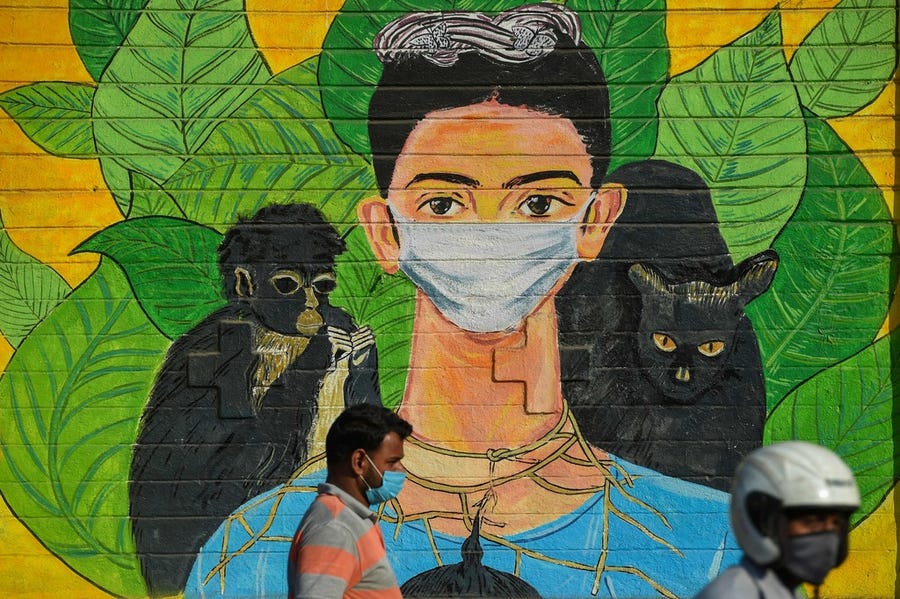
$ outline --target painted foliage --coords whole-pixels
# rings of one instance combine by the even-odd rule
[[[3,230],[0,330],[15,350],[0,380],[0,492],[17,517],[56,556],[93,585],[117,596],[283,594],[287,545],[322,473],[321,433],[334,411],[352,403],[380,401],[401,411],[417,430],[408,444],[409,490],[381,510],[389,551],[410,593],[497,593],[504,584],[526,596],[686,596],[738,556],[726,515],[730,474],[743,453],[766,442],[801,438],[831,447],[853,467],[864,499],[854,525],[872,514],[895,484],[893,335],[880,336],[897,280],[895,231],[882,190],[827,120],[859,113],[885,89],[895,71],[896,4],[888,0],[843,0],[830,8],[786,60],[779,8],[695,67],[671,78],[664,0],[569,1],[528,6],[517,0],[346,0],[331,23],[319,54],[274,74],[250,32],[244,0],[69,0],[71,39],[94,83],[34,82],[0,94],[0,105],[30,139],[50,155],[96,161],[122,218],[75,248],[103,256],[97,270],[73,289],[52,268],[22,251]]]

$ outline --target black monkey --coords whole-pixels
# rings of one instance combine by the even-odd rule
[[[169,595],[182,591],[197,552],[228,514],[254,496],[287,480],[308,457],[323,450],[325,433],[332,419],[347,405],[366,402],[380,404],[375,343],[369,327],[357,328],[347,313],[329,304],[328,294],[336,288],[335,257],[346,248],[343,240],[314,207],[302,204],[266,206],[251,218],[243,218],[227,231],[217,251],[227,303],[171,345],[143,414],[131,468],[130,514],[138,556],[150,596]]]
[[[579,264],[557,298],[564,394],[586,438],[603,449],[640,465],[727,491],[735,466],[746,453],[761,445],[766,408],[762,365],[755,333],[742,308],[770,286],[779,259],[769,249],[735,266],[720,231],[709,189],[696,172],[662,160],[648,160],[619,167],[606,180],[627,188],[626,204],[595,261]]]

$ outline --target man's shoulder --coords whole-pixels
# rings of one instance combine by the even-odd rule
[[[740,565],[736,565],[726,569],[716,578],[712,581],[697,595],[695,599],[739,599],[760,597],[761,595],[756,579],[746,568]]]
[[[368,518],[363,517],[338,494],[330,493],[328,489],[323,489],[321,485],[319,492],[308,508],[300,526],[301,530],[306,531],[323,528],[338,528],[345,529],[354,536],[358,536],[373,526],[374,522]]]

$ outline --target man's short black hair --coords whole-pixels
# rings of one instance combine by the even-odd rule
[[[359,404],[347,408],[335,419],[326,436],[326,460],[329,465],[342,463],[356,450],[361,448],[368,452],[377,449],[389,433],[394,432],[402,439],[406,439],[412,432],[412,426],[393,411],[380,406],[369,404]]]

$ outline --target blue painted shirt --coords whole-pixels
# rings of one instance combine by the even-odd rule
[[[524,532],[505,536],[504,540],[527,549],[525,553],[481,538],[485,566],[516,574],[537,589],[543,597],[616,597],[693,596],[725,568],[738,562],[741,554],[728,525],[728,494],[616,460],[635,482],[625,495],[614,487],[606,499],[602,491],[590,496],[578,509],[558,519]],[[284,597],[287,592],[285,574],[291,538],[300,519],[316,495],[316,486],[324,480],[325,472],[320,470],[251,500],[227,519],[200,551],[187,584],[184,598],[215,597]],[[460,562],[463,538],[434,532],[430,536],[420,521],[399,524],[381,521],[388,557],[401,584],[415,575],[438,566]],[[605,562],[600,561],[604,541],[608,544]],[[608,535],[604,535],[605,520],[608,524]]]

